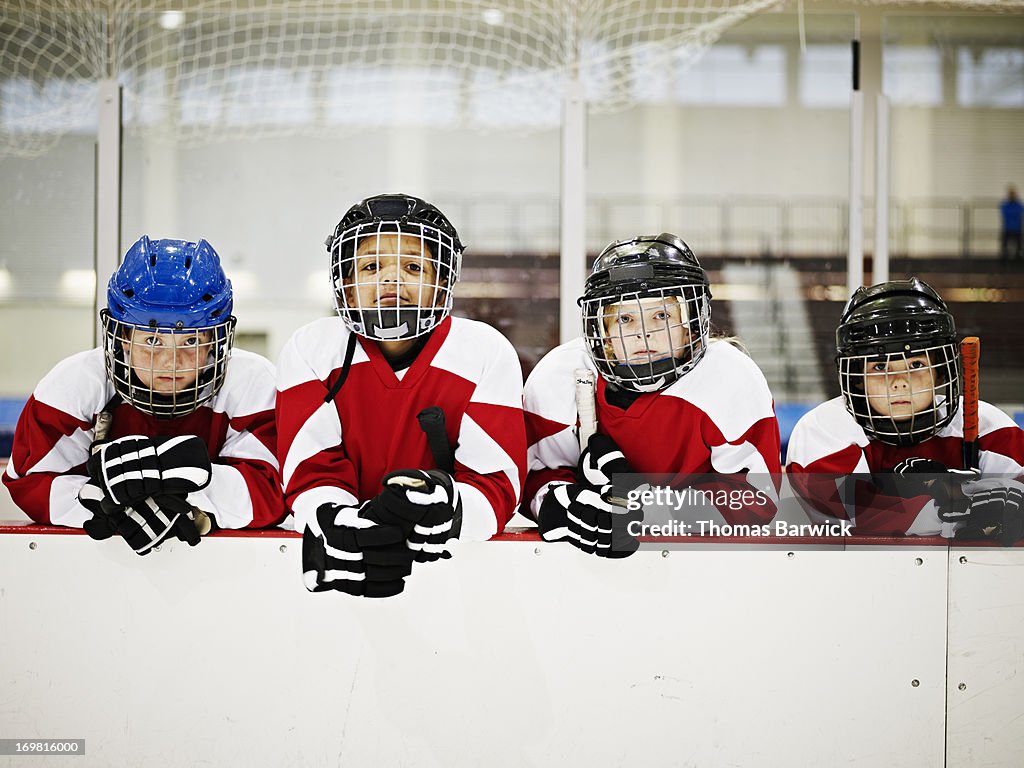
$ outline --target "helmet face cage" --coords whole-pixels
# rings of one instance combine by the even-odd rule
[[[428,333],[450,314],[453,301],[453,289],[459,277],[463,247],[454,228],[440,211],[425,201],[405,195],[379,195],[357,204],[348,211],[327,243],[331,258],[331,277],[336,311],[350,329],[361,336],[380,341],[411,339]]]
[[[882,354],[840,355],[837,359],[840,387],[847,409],[870,437],[887,444],[904,447],[919,444],[936,433],[951,421],[959,408],[960,386],[959,351],[957,343],[943,343],[932,346]]]
[[[710,330],[710,308],[705,285],[680,282],[655,288],[598,296],[586,295],[582,301],[584,333],[591,358],[603,377],[620,388],[641,393],[661,390],[695,367],[706,351]]]
[[[104,330],[104,354],[107,373],[121,398],[143,412],[162,418],[172,418],[189,414],[213,398],[223,385],[234,339],[235,321],[234,316],[214,326],[191,328],[164,328],[131,324],[114,319],[107,309],[101,313]]]
[[[871,438],[900,447],[915,445],[929,438],[951,422],[959,407],[960,391],[960,360],[954,320],[945,303],[933,288],[915,277],[858,288],[845,307],[836,332],[837,368],[841,392],[847,409]]]

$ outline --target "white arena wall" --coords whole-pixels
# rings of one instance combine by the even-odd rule
[[[192,550],[176,541],[141,559],[118,541],[94,542],[79,531],[10,525],[0,531],[0,738],[86,740],[84,757],[0,757],[0,766],[218,765],[287,766],[864,766],[1012,766],[1024,763],[1024,734],[1019,727],[1024,690],[1020,645],[1024,614],[1024,549],[947,547],[941,540],[872,540],[866,545],[810,546],[806,538],[751,547],[712,541],[666,552],[648,550],[622,561],[598,560],[566,546],[540,543],[532,532],[514,532],[487,543],[461,545],[451,561],[417,567],[403,594],[380,602],[304,591],[299,578],[301,539],[285,531],[217,534]]]

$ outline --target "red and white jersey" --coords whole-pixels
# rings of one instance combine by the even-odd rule
[[[346,380],[333,401],[324,401],[340,374],[351,333],[339,317],[321,319],[299,329],[285,345],[278,364],[278,398],[279,454],[286,498],[300,532],[320,505],[329,502],[350,506],[378,495],[383,477],[392,470],[436,468],[416,415],[426,407],[437,406],[444,410],[449,444],[454,447],[454,475],[463,502],[462,540],[484,540],[503,530],[518,504],[525,474],[526,445],[522,409],[522,376],[517,354],[507,339],[487,324],[462,318],[445,318],[407,369],[394,372],[376,342],[359,337]]]
[[[780,438],[772,397],[762,372],[748,356],[726,341],[712,341],[696,367],[659,392],[641,394],[626,410],[607,402],[607,382],[597,374],[596,403],[598,431],[614,440],[636,472],[674,475],[685,485],[684,475],[700,474],[760,475],[761,482],[771,473],[771,505],[739,510],[718,510],[728,523],[765,523],[775,515],[780,468]],[[580,453],[577,434],[579,419],[575,398],[575,369],[584,368],[597,372],[580,337],[551,350],[538,364],[526,383],[524,399],[529,443],[529,474],[525,493],[535,519],[551,482],[573,482]]]
[[[962,465],[963,412],[962,403],[952,421],[932,437],[915,446],[897,447],[870,439],[847,408],[841,396],[818,406],[803,416],[794,427],[787,451],[787,472],[791,483],[809,516],[816,520],[831,518],[852,520],[854,533],[880,535],[953,535],[956,525],[940,521],[935,502],[927,494],[905,498],[884,493],[866,475],[889,472],[902,460],[915,457],[937,460],[949,468],[959,469]],[[988,403],[979,402],[979,466],[982,476],[1016,476],[1024,472],[1024,433],[1006,414]],[[863,477],[856,482],[854,494],[838,490],[843,480],[852,473]]]
[[[212,461],[212,480],[204,490],[188,495],[189,503],[211,514],[220,528],[256,528],[277,524],[286,516],[274,448],[276,441],[274,414],[274,366],[264,357],[235,348],[228,364],[224,384],[215,397],[188,415],[171,419],[158,419],[122,402],[114,408],[110,439],[131,435],[154,437],[193,434],[205,441]],[[96,417],[115,394],[106,372],[102,349],[93,349],[67,357],[42,379],[27,402],[16,427],[11,458],[2,479],[16,504],[36,522],[79,527],[93,515],[78,501],[78,492],[87,479],[86,465],[93,439]]]

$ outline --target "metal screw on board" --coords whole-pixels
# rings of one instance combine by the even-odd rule
[[[966,690],[967,687],[965,683],[961,682],[958,686],[958,690],[962,691]]]
[[[795,557],[795,553],[793,552],[788,552],[787,554],[787,558],[790,559],[794,559]]]
[[[34,542],[29,542],[28,546],[30,550],[36,550],[37,548],[37,543],[33,541]]]
[[[959,563],[964,564],[968,562],[966,556],[961,556],[959,559]]]
[[[534,554],[539,556],[542,552],[542,549],[539,547],[535,547],[534,552]]]
[[[667,550],[662,550],[661,555],[663,558],[667,558],[669,555],[669,551]]]
[[[920,566],[923,564],[923,559],[919,557],[914,559],[915,565]]]
[[[913,679],[911,682],[912,687],[919,687],[920,683],[921,682],[917,679]]]
[[[283,544],[279,546],[279,552],[284,553],[287,551],[287,546]]]

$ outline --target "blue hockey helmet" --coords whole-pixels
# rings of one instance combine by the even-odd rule
[[[161,417],[177,417],[191,412],[213,397],[222,386],[233,341],[235,320],[231,313],[233,305],[232,285],[223,272],[218,254],[205,239],[197,242],[168,239],[153,240],[144,235],[127,252],[123,262],[108,281],[108,306],[102,313],[107,372],[121,397],[140,410]],[[142,347],[132,352],[134,332],[150,333],[144,356]],[[158,355],[160,348],[172,349],[171,357]]]

